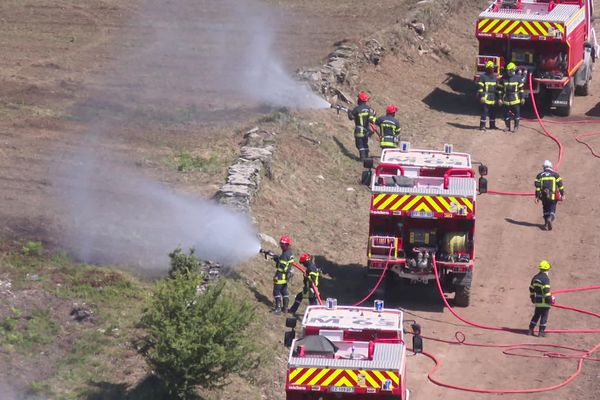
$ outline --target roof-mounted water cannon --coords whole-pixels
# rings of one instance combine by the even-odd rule
[[[453,145],[451,144],[444,144],[444,152],[445,154],[449,154],[453,153]]]
[[[337,309],[337,298],[327,298],[326,301],[326,308],[330,310],[333,310]]]
[[[399,147],[400,151],[404,152],[408,152],[410,149],[410,142],[406,141],[401,141]]]

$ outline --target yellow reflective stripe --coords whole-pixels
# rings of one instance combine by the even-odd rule
[[[360,370],[359,372],[363,375],[364,375],[366,380],[370,385],[370,386],[378,388],[380,387],[380,384],[372,378],[371,374],[364,370]]]
[[[403,195],[400,199],[389,208],[391,210],[395,210],[405,201],[411,196],[409,195]]]
[[[489,20],[490,19],[485,19],[481,20],[478,24],[478,28],[481,29],[481,27],[485,25]]]
[[[338,369],[337,369],[324,381],[321,384],[321,386],[329,386],[329,384],[344,370]]]
[[[514,21],[510,26],[503,31],[503,33],[507,34],[512,32],[511,31],[519,24],[520,21]]]
[[[398,374],[392,371],[386,371],[391,377],[393,382],[397,385],[399,385],[400,381]]]
[[[382,385],[387,379],[380,371],[375,370],[371,371],[380,379]]]
[[[541,23],[537,21],[532,21],[532,22],[540,33],[544,36],[545,36],[549,33],[547,31]]]
[[[565,30],[563,25],[558,23],[556,24],[555,25],[555,26],[560,32],[564,34]]]
[[[450,205],[445,198],[441,196],[437,196],[437,199],[443,204],[447,211],[451,211],[451,207]]]
[[[435,201],[430,196],[426,196],[425,198],[428,203],[432,206],[435,211],[439,212],[443,212],[443,211]]]
[[[379,201],[387,195],[384,194],[380,194],[376,196],[373,200],[373,206],[376,206]]]
[[[294,383],[298,384],[302,384],[305,380],[317,370],[316,368],[309,368],[301,377],[294,382]]]
[[[358,381],[358,377],[354,370],[345,370],[345,372],[357,382]]]
[[[482,32],[486,33],[496,25],[500,20],[493,20],[490,24],[483,29]]]
[[[462,198],[462,200],[471,211],[473,210],[473,203],[467,198]]]
[[[415,208],[415,211],[424,211],[431,212],[431,210],[428,206],[426,202],[422,202],[420,205]]]
[[[333,385],[338,387],[341,386],[353,387],[354,385],[353,383],[349,381],[347,377],[343,377]]]
[[[522,26],[521,26],[513,32],[515,33],[513,34],[522,34],[527,35],[530,33]]]
[[[305,369],[301,368],[296,368],[294,371],[290,372],[289,377],[290,382],[296,375],[297,375],[302,371]]]
[[[533,35],[539,35],[535,28],[531,23],[527,21],[523,21],[523,23],[530,31]]]
[[[554,26],[548,22],[543,22],[544,26],[549,29],[554,28]]]
[[[322,369],[314,378],[310,380],[311,381],[306,384],[313,385],[315,385],[322,377],[324,375],[330,370],[328,369]]]
[[[498,33],[511,21],[509,20],[504,20],[501,24],[496,27],[496,29],[494,29],[493,33]]]
[[[388,205],[398,197],[398,195],[394,194],[392,195],[390,195],[389,198],[380,205],[378,207],[379,210],[385,209],[387,205]]]
[[[414,204],[420,200],[422,196],[415,196],[412,200],[402,207],[402,210],[407,211],[405,210],[410,210]]]

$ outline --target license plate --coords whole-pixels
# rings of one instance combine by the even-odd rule
[[[329,387],[329,391],[331,392],[342,393],[354,393],[354,388],[352,387],[344,387],[332,386],[334,387]]]
[[[415,218],[432,218],[434,217],[434,213],[429,211],[412,211],[411,216]]]

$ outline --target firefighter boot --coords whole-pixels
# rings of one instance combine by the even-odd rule
[[[288,311],[289,299],[287,296],[284,296],[283,301],[283,313],[286,314],[287,314]]]
[[[494,130],[499,129],[496,127],[496,123],[495,120],[490,120],[490,130]]]
[[[485,121],[480,121],[479,130],[482,131],[486,131],[486,129],[485,125],[486,125]]]
[[[275,306],[272,311],[273,312],[276,314],[282,313],[281,312],[281,299],[280,297],[276,297],[275,300]]]
[[[506,132],[510,132],[511,131],[510,120],[505,120],[505,129],[502,131]]]
[[[520,122],[519,120],[515,120],[514,123],[513,132],[517,132],[519,128],[519,124]]]
[[[534,328],[530,326],[527,333],[528,336],[534,336]]]
[[[544,225],[542,229],[546,231],[550,230],[550,221],[548,217],[545,217],[544,220]]]
[[[546,327],[540,327],[539,334],[540,337],[546,337],[545,328]]]

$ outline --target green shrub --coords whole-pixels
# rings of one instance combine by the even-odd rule
[[[43,249],[43,247],[42,242],[38,241],[29,241],[23,246],[22,251],[24,255],[40,255]]]
[[[178,247],[173,252],[169,253],[170,263],[169,276],[172,277],[176,274],[180,272],[186,273],[191,272],[200,272],[201,262],[195,254],[195,249],[189,249],[189,254],[185,254],[182,249]]]
[[[256,347],[250,338],[247,328],[254,317],[253,307],[246,302],[238,299],[228,291],[224,280],[208,287],[201,293],[197,290],[203,281],[201,274],[194,272],[178,272],[170,279],[165,279],[157,284],[148,308],[144,313],[140,323],[147,333],[141,342],[140,351],[156,374],[162,379],[172,396],[182,399],[195,398],[195,385],[210,388],[221,386],[229,374],[250,369],[257,365]]]

